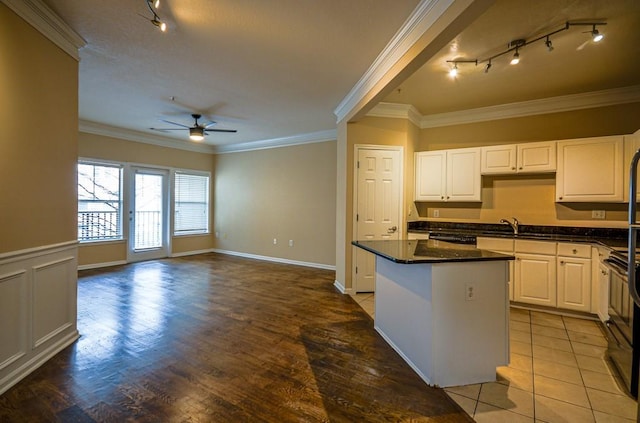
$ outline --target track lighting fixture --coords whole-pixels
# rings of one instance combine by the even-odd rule
[[[461,63],[472,63],[476,65],[477,67],[478,61],[476,60],[448,60],[447,63],[449,63],[453,64],[453,65],[452,69],[451,67],[448,74],[451,78],[455,78],[458,74],[458,64]]]
[[[564,26],[558,29],[545,34],[531,40],[519,39],[514,40],[509,43],[506,50],[484,59],[466,60],[447,60],[447,63],[452,63],[453,65],[449,72],[450,77],[455,77],[459,74],[457,64],[462,63],[486,63],[484,69],[484,73],[488,73],[494,59],[514,51],[512,59],[510,60],[510,64],[515,65],[520,62],[520,51],[522,48],[538,41],[544,40],[544,44],[549,52],[553,51],[554,47],[550,37],[560,32],[568,30],[574,26],[592,26],[591,30],[587,32],[591,35],[593,42],[598,43],[604,38],[604,35],[598,31],[597,26],[607,25],[607,22],[566,22]]]
[[[149,9],[153,15],[152,19],[150,19],[150,22],[157,27],[163,32],[166,32],[167,28],[166,23],[162,21],[156,11],[160,4],[160,0],[145,0]]]

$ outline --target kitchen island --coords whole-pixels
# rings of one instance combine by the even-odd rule
[[[514,257],[478,249],[474,246],[455,244],[433,240],[381,240],[377,241],[353,241],[353,245],[376,255],[376,286],[374,327],[427,384],[444,387],[496,381],[496,367],[509,364],[509,334],[508,261]]]

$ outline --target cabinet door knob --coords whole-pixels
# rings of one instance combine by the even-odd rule
[[[564,198],[561,196],[560,195],[559,200],[562,200]]]
[[[573,249],[573,254],[577,254],[577,249]]]
[[[524,167],[519,167],[519,170],[522,170],[523,168]]]
[[[515,170],[516,170],[516,167],[513,167],[510,169]]]
[[[441,199],[444,199],[444,196],[441,196]]]
[[[564,261],[560,261],[560,264],[563,265],[566,263]]]

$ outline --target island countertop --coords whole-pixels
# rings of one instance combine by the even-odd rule
[[[458,244],[435,240],[364,240],[362,241],[352,241],[353,245],[396,263],[407,264],[459,262],[502,260],[513,260],[514,256],[479,249],[471,245]]]

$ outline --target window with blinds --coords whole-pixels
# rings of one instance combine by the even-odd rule
[[[209,175],[183,172],[175,172],[175,194],[174,235],[185,235],[192,234],[209,233]]]
[[[78,238],[79,242],[114,240],[122,240],[122,166],[114,165],[79,162],[77,168],[78,208]]]

